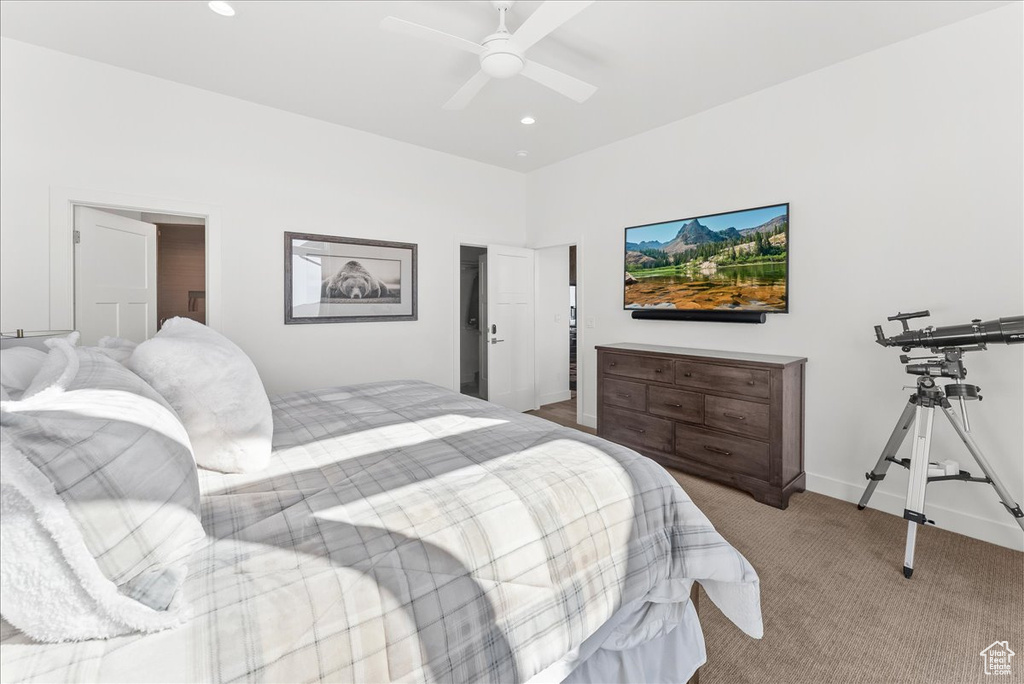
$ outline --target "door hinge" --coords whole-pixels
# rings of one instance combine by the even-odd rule
[[[79,244],[81,241],[81,234],[79,230],[74,230],[73,233],[74,244]]]

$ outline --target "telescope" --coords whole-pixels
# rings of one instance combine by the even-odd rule
[[[876,342],[885,347],[902,347],[900,361],[908,374],[918,376],[915,387],[873,470],[865,474],[869,483],[858,504],[859,510],[865,508],[878,483],[885,478],[890,464],[896,464],[910,471],[904,517],[908,522],[903,573],[908,580],[912,576],[917,527],[934,522],[925,516],[924,508],[926,487],[930,482],[956,480],[993,485],[1002,505],[1024,531],[1024,511],[999,479],[974,439],[968,418],[967,400],[981,400],[980,387],[962,382],[968,374],[963,359],[966,352],[986,350],[989,344],[1024,344],[1024,315],[985,321],[975,319],[966,324],[910,330],[907,321],[931,315],[928,310],[888,316],[889,321],[900,320],[903,331],[887,338],[880,325],[874,327]],[[946,417],[982,471],[984,477],[975,477],[950,459],[936,464],[929,460],[935,411]],[[912,452],[910,458],[898,458],[897,452],[913,429]],[[928,348],[933,356],[910,357],[906,353],[915,348]],[[950,399],[958,400],[962,418],[953,411]],[[951,378],[953,383],[940,387],[936,378]]]
[[[939,327],[929,326],[920,330],[910,330],[907,320],[929,316],[930,312],[925,310],[911,313],[902,313],[886,318],[890,321],[899,320],[903,326],[903,332],[891,337],[886,337],[881,326],[874,326],[877,344],[888,347],[901,347],[906,353],[913,348],[928,348],[936,352],[940,349],[952,347],[970,347],[964,350],[984,350],[988,344],[1002,343],[1007,344],[1024,343],[1024,316],[1009,317],[983,322],[977,318],[966,324]]]

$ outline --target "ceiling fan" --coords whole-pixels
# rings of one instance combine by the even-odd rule
[[[512,35],[505,26],[506,14],[514,4],[514,0],[492,0],[492,4],[499,13],[499,24],[496,32],[486,37],[479,43],[390,16],[382,20],[381,27],[386,30],[410,35],[444,44],[479,56],[480,70],[445,103],[444,109],[457,110],[464,108],[491,78],[503,79],[521,74],[577,102],[584,102],[596,91],[596,87],[559,71],[524,58],[524,53],[532,46],[592,4],[594,0],[547,0]]]

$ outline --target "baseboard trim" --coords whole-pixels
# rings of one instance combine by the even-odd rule
[[[593,429],[597,429],[597,418],[595,414],[590,414],[584,413],[582,416],[582,424]]]
[[[537,399],[538,407],[541,407],[550,404],[566,401],[572,398],[570,389],[558,392],[555,392],[539,395]]]
[[[937,527],[970,537],[1019,551],[1024,551],[1024,534],[1018,526],[1011,522],[996,521],[942,507],[929,504],[928,509],[936,512]],[[853,503],[857,503],[863,494],[866,483],[853,484],[833,478],[808,472],[806,476],[806,490]],[[895,494],[875,490],[868,507],[902,518],[906,498]]]

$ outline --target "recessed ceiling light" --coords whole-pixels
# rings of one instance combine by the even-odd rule
[[[209,9],[222,16],[230,17],[235,15],[235,10],[229,3],[222,0],[214,0],[208,3]]]
[[[535,123],[535,118],[531,116],[526,116],[521,119],[521,123],[525,125],[531,125]]]
[[[515,151],[515,156],[518,157],[524,157],[528,156],[528,152],[525,150],[520,150],[516,152]]]

